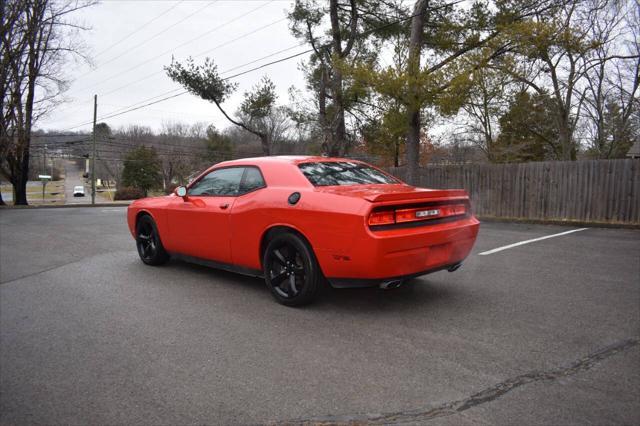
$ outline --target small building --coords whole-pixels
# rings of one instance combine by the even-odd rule
[[[636,159],[640,159],[640,141],[636,141],[629,150],[627,154],[627,158]]]

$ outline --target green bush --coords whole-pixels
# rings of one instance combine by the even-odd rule
[[[161,163],[154,148],[148,148],[141,146],[130,150],[125,159],[122,174],[122,183],[123,187],[140,188],[145,195],[149,190],[153,190],[161,187],[162,178],[161,173]]]
[[[143,190],[131,187],[124,187],[117,190],[114,196],[114,200],[133,200],[142,198],[146,197]]]

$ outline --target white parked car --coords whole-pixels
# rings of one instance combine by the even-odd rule
[[[75,186],[73,192],[73,196],[76,197],[84,197],[85,195],[84,187],[82,186]]]

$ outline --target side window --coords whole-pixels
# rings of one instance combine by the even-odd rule
[[[189,195],[216,196],[235,196],[239,194],[240,183],[245,169],[242,167],[234,167],[215,170],[206,175],[191,187],[188,192]]]
[[[254,167],[247,167],[245,174],[240,186],[240,194],[244,194],[266,186],[262,176],[258,168]]]

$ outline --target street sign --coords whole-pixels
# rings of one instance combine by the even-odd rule
[[[51,180],[53,176],[49,175],[38,175],[39,178],[42,182],[42,200],[44,204],[45,198],[45,189],[47,181]]]

